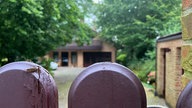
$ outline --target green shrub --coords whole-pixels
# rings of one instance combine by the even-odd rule
[[[0,60],[0,66],[1,66],[5,65],[8,61],[8,59],[6,58],[4,58]]]
[[[127,55],[125,54],[119,54],[116,59],[118,63],[119,63],[125,66],[127,65],[126,59]]]
[[[141,65],[141,69],[137,71],[139,71],[138,77],[142,80],[141,81],[147,82],[148,76],[147,76],[150,72],[155,70],[155,61],[153,60],[147,60],[144,62],[145,63]]]
[[[39,62],[41,63],[37,63],[46,69],[51,75],[52,76],[54,77],[54,74],[50,66],[50,63],[54,60],[44,58]]]
[[[145,59],[137,60],[136,59],[130,62],[131,63],[127,66],[132,70],[133,70],[133,71],[138,77],[141,81],[146,82],[147,82],[148,78],[148,76],[147,76],[151,71],[155,71],[155,57],[156,59],[155,55],[155,51],[148,51],[146,54],[146,55]]]

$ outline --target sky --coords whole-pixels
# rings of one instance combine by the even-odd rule
[[[98,3],[102,1],[100,0],[93,0],[94,3]]]
[[[94,14],[90,14],[89,17],[85,17],[84,22],[85,20],[85,24],[86,22],[89,26],[93,27],[94,26],[93,22],[96,20],[96,16]],[[91,0],[95,3],[99,3],[103,0]]]

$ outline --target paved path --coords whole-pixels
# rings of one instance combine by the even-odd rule
[[[156,106],[160,106],[164,108],[169,108],[166,104],[164,99],[163,98],[159,98],[159,97],[154,95],[154,90],[153,90],[149,88],[145,88],[145,90],[147,98],[147,105],[150,106],[151,105]]]
[[[81,71],[85,69],[83,68],[71,68],[63,67],[59,67],[55,72],[54,70],[55,75],[54,79],[55,79],[58,89],[59,95],[59,108],[68,108],[67,105],[68,107],[67,103],[68,95],[69,88],[72,82]],[[145,88],[147,97],[147,105],[160,105],[165,107],[163,108],[167,108],[164,99],[154,96],[154,95],[151,89]]]
[[[68,106],[67,102],[68,98],[68,92],[72,82],[77,76],[84,68],[71,68],[63,67],[59,67],[55,72],[54,70],[55,75],[54,76],[55,81],[58,88],[59,98],[59,108],[69,108],[66,106]]]

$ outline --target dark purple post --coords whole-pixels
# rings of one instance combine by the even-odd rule
[[[192,108],[192,82],[191,80],[181,93],[178,99],[177,103],[176,108]]]
[[[58,108],[58,92],[54,81],[50,74],[42,67],[36,64],[28,62],[15,62],[8,64],[0,68],[0,107],[3,108]]]
[[[118,64],[112,63],[108,63],[104,62],[106,63],[98,63],[91,66],[86,69],[76,78],[71,87],[69,93],[68,106],[69,104],[68,108],[146,108],[146,95],[143,87],[139,79],[128,69]]]

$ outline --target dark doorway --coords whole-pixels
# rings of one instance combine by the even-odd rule
[[[62,66],[68,66],[68,52],[62,52]]]
[[[111,52],[85,52],[83,53],[84,59],[84,67],[86,67],[95,63],[100,62],[111,62]]]
[[[72,66],[76,67],[77,65],[77,52],[71,52],[71,60]]]
[[[164,64],[163,69],[163,96],[165,99],[165,95],[166,85],[166,52],[167,51],[163,50],[163,66]]]
[[[163,98],[167,98],[165,97],[166,95],[166,79],[167,65],[168,65],[167,62],[167,52],[170,52],[171,50],[167,48],[163,48],[165,49],[162,49],[163,57]]]
[[[54,62],[57,62],[57,64],[59,60],[59,56],[58,52],[53,52],[53,58]]]

